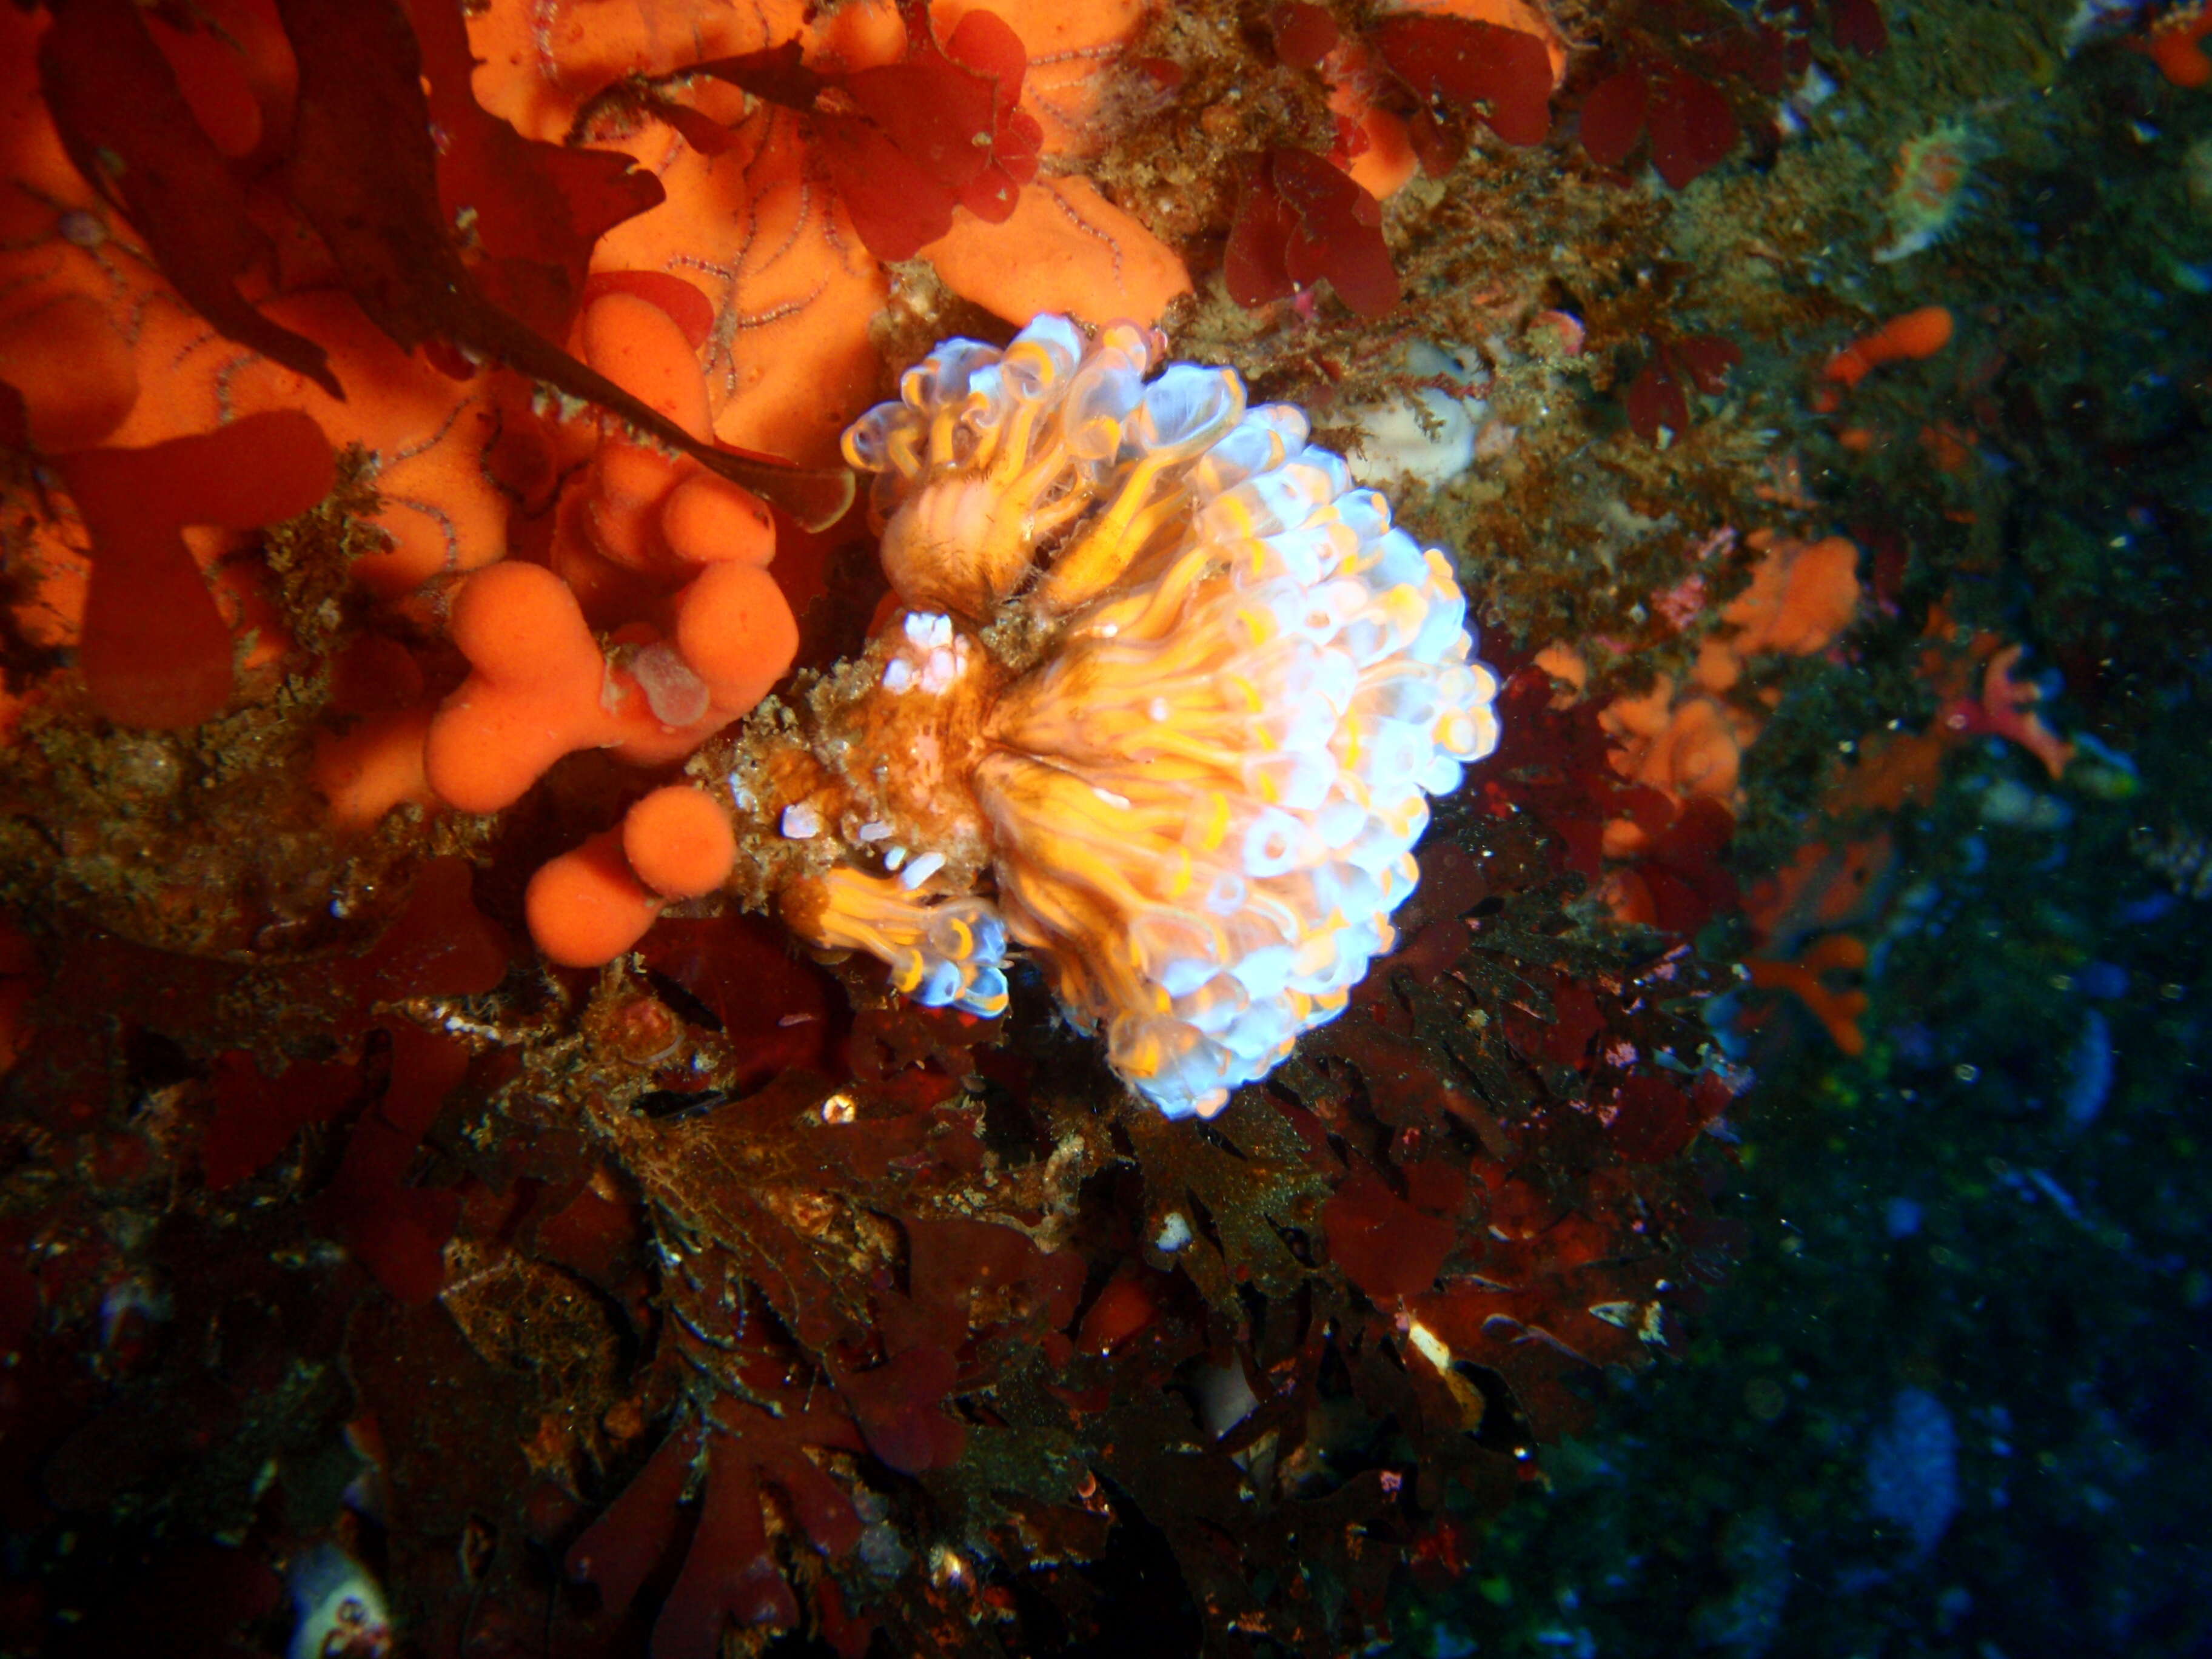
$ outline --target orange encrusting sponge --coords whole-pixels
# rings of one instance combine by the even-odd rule
[[[425,775],[425,749],[432,712],[428,708],[375,713],[345,734],[319,733],[309,775],[312,784],[326,799],[330,825],[343,834],[370,830],[391,811],[407,802],[428,808],[437,804]]]
[[[426,754],[428,783],[445,802],[465,811],[488,813],[511,805],[563,754],[607,747],[634,764],[675,762],[758,703],[795,659],[799,631],[789,605],[768,568],[776,548],[774,519],[758,499],[686,460],[630,441],[617,430],[599,435],[588,467],[562,507],[547,567],[511,562],[477,573],[458,590],[448,631],[473,672],[431,721]],[[688,333],[667,310],[635,293],[614,289],[592,301],[580,325],[581,347],[591,363],[697,436],[709,436],[706,384]],[[615,629],[611,651],[602,653],[593,626]]]
[[[646,626],[623,631],[638,647],[618,663],[604,657],[568,584],[544,567],[510,562],[478,573],[462,586],[454,603],[450,631],[473,672],[431,720],[425,752],[426,781],[445,803],[468,812],[493,812],[514,803],[557,759],[582,749],[607,748],[635,764],[658,765],[678,760],[757,702],[788,667],[799,643],[795,620],[768,573],[747,565],[712,565],[674,598],[674,648]]]
[[[793,610],[768,568],[775,550],[775,525],[766,506],[748,493],[603,421],[571,422],[556,440],[586,465],[560,506],[547,566],[513,562],[477,572],[456,592],[448,633],[471,667],[468,679],[429,720],[423,774],[438,797],[465,811],[495,812],[514,802],[562,756],[587,748],[604,748],[637,765],[675,763],[760,702],[793,661],[799,641]],[[703,896],[728,878],[737,851],[727,814],[703,791],[680,783],[653,790],[633,805],[624,823],[550,860],[528,884],[525,908],[530,932],[549,959],[571,968],[603,965],[636,945],[667,901]],[[645,295],[661,291],[680,303],[691,289],[668,283],[606,289],[586,307],[578,344],[591,364],[701,440],[711,438],[706,380],[683,319]],[[394,782],[369,777],[368,757],[328,756],[334,811],[359,817],[380,810]],[[594,626],[611,630],[604,649]]]
[[[140,386],[130,343],[101,304],[83,294],[64,294],[0,322],[0,379],[23,397],[32,445],[50,453],[89,447],[103,441],[122,423],[137,401]]]
[[[1850,625],[1857,612],[1862,592],[1856,573],[1860,551],[1847,538],[1830,537],[1808,544],[1755,532],[1747,543],[1763,552],[1747,587],[1721,611],[1722,619],[1733,626],[1733,634],[1708,640],[1698,677],[1708,690],[1723,690],[1734,684],[1738,673],[1723,667],[1719,679],[1706,672],[1705,660],[1723,653],[1740,667],[1742,659],[1770,651],[1806,657],[1826,649]]]
[[[1948,307],[1935,305],[1905,313],[1843,348],[1829,362],[1823,371],[1826,378],[1854,387],[1875,368],[1894,361],[1925,359],[1946,347],[1954,334],[1954,319]]]

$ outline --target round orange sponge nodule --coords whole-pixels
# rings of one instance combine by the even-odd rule
[[[662,309],[635,294],[617,291],[600,294],[586,307],[581,325],[583,354],[588,364],[676,422],[695,439],[706,440],[711,432],[707,383],[694,351],[681,326]]]
[[[599,967],[633,947],[650,927],[660,909],[661,900],[641,884],[624,859],[622,830],[611,830],[595,836],[540,867],[529,881],[525,897],[526,917],[531,935],[543,953],[556,963],[570,967]]]
[[[734,562],[765,568],[775,555],[775,524],[768,509],[755,495],[713,475],[700,473],[688,478],[672,491],[660,508],[661,531],[676,557],[691,563]]]
[[[599,651],[566,584],[544,567],[507,561],[475,574],[460,586],[453,603],[447,631],[476,671],[505,682],[525,684],[558,680],[577,672],[587,654],[596,659]]]
[[[622,826],[622,845],[630,866],[646,886],[672,900],[700,896],[714,890],[728,877],[735,861],[736,841],[728,816],[706,792],[686,784],[672,784],[647,793],[631,806]]]
[[[755,707],[791,666],[799,645],[797,622],[778,584],[766,569],[743,562],[724,562],[708,565],[677,598],[674,641],[687,665],[711,688],[715,707],[733,714]]]

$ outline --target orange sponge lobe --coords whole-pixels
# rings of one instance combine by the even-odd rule
[[[714,890],[729,876],[737,854],[734,834],[727,814],[702,789],[678,783],[655,790],[635,803],[626,816],[622,830],[623,848],[631,867],[645,885],[668,899],[696,897]]]
[[[623,858],[621,830],[608,830],[548,862],[533,875],[526,891],[525,908],[528,927],[540,951],[555,963],[571,967],[598,967],[633,947],[651,925],[659,911],[660,901],[641,884]]]

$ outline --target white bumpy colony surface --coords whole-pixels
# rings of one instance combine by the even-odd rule
[[[1113,1068],[1168,1115],[1210,1115],[1289,1054],[1299,1034],[1337,1015],[1373,957],[1393,948],[1392,914],[1413,889],[1429,796],[1448,793],[1496,744],[1495,677],[1476,659],[1450,562],[1393,527],[1386,500],[1354,484],[1340,457],[1308,444],[1308,422],[1292,407],[1248,408],[1231,372],[1176,363],[1149,381],[1160,337],[1120,325],[1088,341],[1076,324],[1048,316],[1030,325],[1003,351],[968,339],[946,341],[845,435],[846,457],[873,478],[886,570],[910,611],[884,689],[909,695],[958,671],[969,633],[1023,611],[1044,651],[999,692],[984,716],[970,784],[988,836],[990,891],[941,892],[924,850],[925,875],[833,871],[817,936],[884,957],[900,988],[924,1001],[1000,1012],[1009,941],[1036,958],[1077,1024],[1103,1034]]]

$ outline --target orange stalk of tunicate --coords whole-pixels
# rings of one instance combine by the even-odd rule
[[[742,714],[757,703],[788,668],[797,652],[797,623],[771,574],[757,566],[726,562],[708,567],[678,598],[673,641],[688,665],[708,684],[718,708]]]
[[[665,900],[696,897],[714,890],[730,873],[737,849],[729,817],[702,790],[678,783],[653,791],[633,804],[619,828],[594,836],[535,872],[526,892],[526,917],[533,939],[546,956],[566,967],[597,967],[632,947],[652,925]]]

